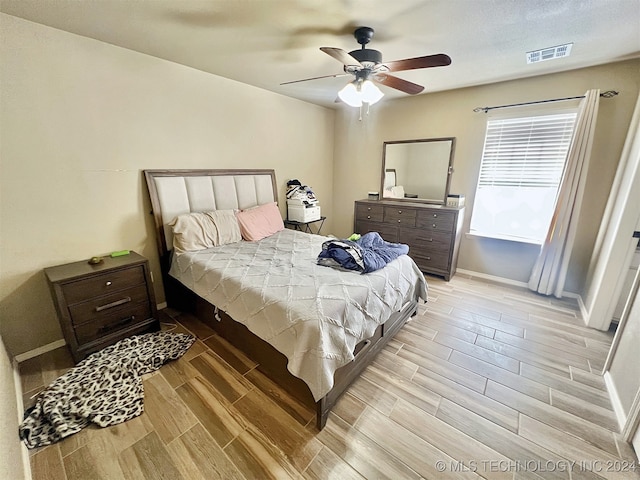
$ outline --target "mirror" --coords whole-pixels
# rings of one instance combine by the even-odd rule
[[[415,201],[437,204],[445,204],[449,190],[455,146],[455,137],[396,141],[383,142],[383,153],[381,189],[383,199],[395,199]]]

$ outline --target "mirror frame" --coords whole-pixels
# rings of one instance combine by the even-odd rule
[[[446,205],[449,193],[452,173],[453,173],[453,160],[455,151],[456,137],[443,137],[439,138],[413,139],[406,140],[390,141],[383,142],[383,152],[381,176],[379,200],[383,200],[426,203],[431,204]],[[438,141],[451,141],[451,147],[449,157],[444,196],[443,201],[437,201],[429,199],[413,198],[396,198],[384,197],[384,190],[386,166],[386,161],[387,145],[401,144],[418,143],[436,142]]]

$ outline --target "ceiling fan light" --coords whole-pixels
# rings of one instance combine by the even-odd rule
[[[362,95],[357,89],[354,83],[349,83],[342,89],[338,93],[338,97],[344,102],[348,105],[354,107],[360,107],[362,104]]]
[[[362,84],[361,88],[361,92],[362,101],[372,105],[379,101],[384,95],[384,94],[374,83],[369,80],[365,80]]]

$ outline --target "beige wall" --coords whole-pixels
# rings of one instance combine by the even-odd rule
[[[570,292],[582,293],[594,241],[616,169],[640,85],[640,59],[563,73],[412,97],[379,103],[372,107],[369,115],[358,121],[356,109],[341,109],[336,121],[334,172],[334,203],[345,208],[336,213],[334,223],[336,235],[349,235],[353,227],[353,201],[367,196],[368,191],[379,191],[383,141],[456,136],[456,147],[451,192],[465,194],[467,202],[464,231],[468,233],[471,212],[484,140],[486,114],[473,112],[474,107],[498,105],[581,95],[590,88],[619,90],[619,97],[601,100],[596,134],[576,245],[571,260],[565,289]],[[458,267],[526,283],[539,250],[538,246],[465,236],[462,241]]]
[[[456,136],[452,192],[467,194],[466,231],[468,227],[484,135],[485,115],[471,111],[476,107],[582,94],[587,88],[615,89],[621,92],[617,98],[601,101],[596,138],[576,247],[571,262],[566,289],[581,294],[591,251],[638,91],[640,61],[636,60],[541,77],[380,102],[359,122],[356,109],[340,108],[338,113],[168,62],[2,14],[0,18],[2,38],[0,180],[0,328],[10,353],[15,355],[62,338],[42,268],[122,249],[136,250],[150,258],[157,283],[160,277],[146,191],[140,171],[145,168],[275,168],[282,196],[288,179],[297,178],[313,187],[329,220],[323,231],[345,237],[353,228],[353,201],[379,189],[383,140]],[[539,249],[535,246],[492,240],[464,237],[458,267],[525,282]],[[164,300],[160,283],[155,284],[159,303]]]
[[[151,258],[158,302],[164,301],[146,190],[140,170],[148,168],[275,168],[282,199],[288,178],[298,178],[313,187],[328,218],[325,231],[331,232],[332,204],[334,111],[326,109],[175,64],[2,14],[0,18],[2,64],[0,108],[1,145],[0,210],[0,302],[1,332],[10,354],[15,355],[62,338],[42,268],[124,249],[135,250]]]

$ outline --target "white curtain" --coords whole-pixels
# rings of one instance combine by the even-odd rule
[[[585,97],[580,103],[572,142],[568,152],[567,161],[558,193],[555,209],[548,233],[529,280],[529,289],[547,295],[554,294],[558,299],[562,297],[569,262],[575,239],[577,226],[587,175],[599,103],[600,89],[586,91]]]

